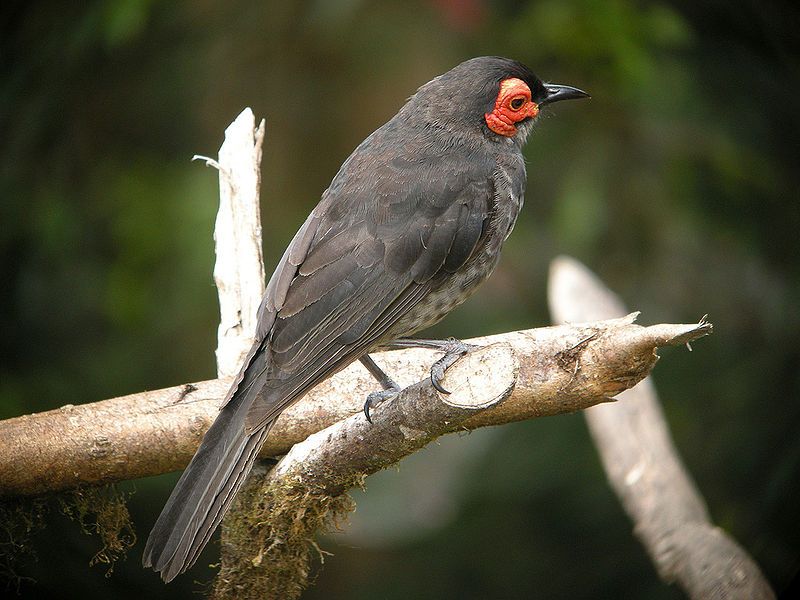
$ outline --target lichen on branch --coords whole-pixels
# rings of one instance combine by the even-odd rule
[[[258,464],[245,487],[239,493],[222,526],[221,549],[223,560],[214,584],[212,597],[246,599],[297,598],[308,584],[315,559],[323,562],[326,554],[316,542],[317,535],[339,530],[356,505],[347,493],[332,495],[325,490],[308,485],[300,479],[293,477],[278,480],[264,476],[267,468]],[[346,481],[338,481],[343,490],[363,486],[364,475],[355,475]]]

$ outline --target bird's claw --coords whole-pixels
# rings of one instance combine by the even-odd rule
[[[443,394],[450,394],[450,392],[442,386],[441,381],[447,369],[463,356],[473,349],[478,347],[472,344],[468,344],[454,338],[450,338],[443,343],[440,349],[446,353],[432,365],[430,373],[432,386],[438,391]]]
[[[363,411],[367,421],[372,425],[372,420],[370,414],[370,410],[375,407],[398,394],[400,389],[397,385],[396,387],[373,392],[368,395],[364,404]]]
[[[408,339],[396,340],[388,344],[387,347],[399,348],[420,347],[443,352],[445,354],[433,364],[430,370],[431,385],[439,392],[443,394],[450,394],[450,391],[444,388],[441,382],[448,368],[454,364],[457,360],[479,346],[468,344],[454,338],[450,338],[446,340],[422,340]],[[383,390],[370,393],[367,397],[363,409],[364,414],[368,422],[372,423],[370,412],[372,408],[397,395],[401,388],[390,378],[378,368],[367,355],[361,360],[373,376],[384,386]]]

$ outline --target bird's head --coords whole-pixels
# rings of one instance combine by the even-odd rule
[[[524,142],[542,106],[562,100],[589,97],[587,93],[571,86],[544,83],[526,66],[516,61],[499,57],[478,57],[466,61],[422,86],[403,109],[409,117],[430,126],[447,128],[456,133],[480,133],[495,139],[510,138]]]

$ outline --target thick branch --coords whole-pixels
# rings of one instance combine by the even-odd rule
[[[189,461],[227,391],[229,379],[196,383],[14,418],[0,422],[0,495],[30,495],[137,478],[183,468]],[[657,358],[654,348],[694,339],[708,333],[708,324],[642,327],[633,323],[633,315],[621,319],[591,324],[541,328],[470,340],[481,345],[507,343],[519,368],[512,394],[503,402],[466,420],[463,427],[472,428],[579,410],[606,400],[639,381],[649,373]],[[360,411],[365,396],[377,387],[364,368],[356,363],[320,385],[279,418],[263,450],[262,457],[281,454],[310,435]],[[414,349],[375,354],[376,360],[403,386],[423,379],[437,354],[424,350]],[[456,390],[463,383],[450,377],[445,384]]]
[[[610,482],[634,523],[634,529],[653,560],[662,579],[677,583],[690,597],[699,599],[718,598],[766,599],[775,597],[756,564],[738,544],[710,521],[705,503],[680,459],[671,439],[652,381],[647,379],[635,387],[620,394],[615,405],[596,407],[584,413]],[[563,256],[552,263],[549,289],[551,313],[555,322],[579,321],[613,317],[626,314],[622,302],[582,265]]]

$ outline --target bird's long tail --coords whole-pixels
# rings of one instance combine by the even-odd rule
[[[148,538],[143,557],[143,565],[158,571],[166,583],[192,566],[222,519],[234,496],[246,478],[271,427],[272,421],[248,434],[245,427],[245,419],[250,403],[234,400],[223,407],[215,421],[206,434],[197,452],[179,480]]]

